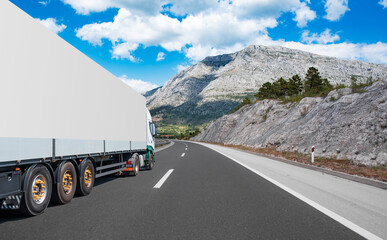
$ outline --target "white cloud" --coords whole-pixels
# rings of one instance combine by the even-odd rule
[[[159,87],[158,85],[147,82],[141,80],[133,79],[128,78],[126,75],[124,75],[120,77],[119,78],[132,88],[139,93],[144,93],[155,88]]]
[[[317,54],[328,56],[348,59],[352,59],[363,60],[369,62],[373,62],[378,63],[387,64],[387,43],[377,42],[379,43],[372,44],[358,43],[360,44],[348,43],[324,44],[307,44],[298,42],[290,41],[279,40],[275,41],[267,36],[263,36],[257,39],[256,44],[260,44],[268,46],[281,46],[294,49],[297,49]]]
[[[114,57],[130,58],[131,53],[141,44],[145,47],[152,46],[160,46],[169,51],[178,51],[185,50],[188,54],[187,56],[195,60],[199,60],[204,56],[213,53],[235,50],[236,45],[242,47],[253,42],[256,37],[262,34],[266,34],[267,28],[272,28],[277,26],[277,22],[274,18],[250,19],[239,19],[230,12],[189,15],[181,21],[161,14],[154,16],[142,17],[122,8],[112,22],[98,23],[88,24],[77,30],[77,36],[82,39],[96,45],[102,45],[102,39],[107,39],[112,42],[114,47],[113,51]],[[208,49],[204,54],[202,50],[199,55],[195,54],[194,48]],[[127,44],[124,49],[115,49],[122,45],[122,42]]]
[[[335,42],[339,40],[340,40],[340,38],[338,34],[331,34],[330,29],[326,29],[325,31],[319,34],[317,33],[310,34],[310,32],[306,30],[302,34],[301,40],[304,42],[309,43],[307,44],[313,43],[326,44]]]
[[[383,63],[387,63],[385,43],[368,44],[334,43],[340,39],[337,33],[331,33],[329,29],[321,33],[312,33],[304,31],[301,38],[302,42],[273,41],[268,35],[268,29],[278,26],[277,18],[283,13],[288,12],[295,14],[294,20],[299,27],[305,27],[308,23],[316,18],[316,12],[309,8],[310,0],[288,0],[198,0],[149,0],[154,3],[153,7],[149,7],[148,1],[144,6],[136,5],[134,0],[62,0],[75,8],[77,12],[85,14],[98,11],[102,11],[110,7],[120,8],[113,21],[107,22],[87,24],[76,30],[76,36],[95,45],[102,45],[104,39],[112,42],[112,58],[127,59],[134,62],[141,61],[134,56],[136,50],[140,47],[146,48],[152,46],[161,47],[167,51],[180,51],[194,63],[208,56],[234,52],[254,43],[265,45],[278,45],[312,52],[324,55]],[[327,13],[326,18],[333,21],[340,19],[349,9],[347,0],[326,0],[325,7]],[[172,3],[169,11],[178,16],[185,16],[180,20],[160,13],[161,6],[168,3]]]
[[[134,12],[141,14],[147,14],[145,15],[153,14],[157,14],[161,9],[163,3],[159,0],[148,0],[144,1],[132,0],[61,0],[66,4],[70,5],[71,7],[75,9],[78,14],[87,15],[93,12],[102,12],[110,8],[125,8],[130,9]]]
[[[43,5],[45,6],[50,2],[48,1],[38,1],[38,3]]]
[[[164,1],[172,5],[168,10],[178,16],[183,16],[191,14],[196,14],[210,9],[214,9],[218,7],[219,5],[218,0],[172,0],[168,1]]]
[[[338,21],[346,12],[350,10],[348,7],[348,0],[327,0],[325,4],[325,7],[327,15],[326,14],[325,18],[331,21]]]
[[[294,10],[295,14],[295,17],[292,19],[297,22],[297,26],[300,27],[305,27],[309,21],[311,21],[315,19],[316,17],[316,12],[311,10],[306,4],[307,3],[303,2]]]
[[[268,18],[266,17],[273,18],[278,18],[283,12],[287,12],[292,10],[300,5],[300,1],[298,0],[239,0],[233,0],[232,5],[224,4],[223,7],[228,7],[232,11],[240,18]]]
[[[124,43],[116,44],[113,46],[112,53],[112,58],[117,59],[127,59],[131,61],[132,62],[137,62],[141,60],[135,58],[132,54],[133,51],[137,49],[139,45],[135,43],[131,43],[125,42]]]
[[[383,6],[383,10],[385,8],[387,8],[387,0],[380,0],[378,3]]]
[[[39,22],[48,28],[53,32],[57,34],[61,32],[67,28],[67,26],[63,24],[57,24],[57,20],[54,18],[48,18],[46,19],[37,19]]]
[[[166,54],[163,52],[159,52],[157,56],[156,62],[157,61],[161,61],[165,59]]]

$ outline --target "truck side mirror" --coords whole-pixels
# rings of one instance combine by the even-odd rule
[[[158,128],[156,124],[154,123],[150,123],[150,131],[152,135],[152,136],[156,136],[158,133]]]

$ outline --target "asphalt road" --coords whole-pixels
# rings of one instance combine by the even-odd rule
[[[119,239],[316,239],[362,239],[359,235],[261,177],[213,150],[194,143],[175,142],[173,146],[156,153],[156,167],[150,171],[144,170],[136,177],[116,177],[112,176],[98,179],[90,196],[74,198],[68,205],[50,206],[41,216],[27,218],[13,215],[6,212],[0,213],[0,239]],[[159,188],[153,188],[168,171],[170,174]]]

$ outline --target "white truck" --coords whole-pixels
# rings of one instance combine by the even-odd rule
[[[70,202],[75,193],[87,196],[92,190],[95,178],[126,171],[136,176],[141,168],[152,169],[154,162],[154,137],[157,133],[157,129],[145,104],[145,99],[124,83],[24,12],[8,1],[0,1],[0,185],[0,209],[19,209],[27,215],[37,215],[43,212],[51,201],[63,204]]]

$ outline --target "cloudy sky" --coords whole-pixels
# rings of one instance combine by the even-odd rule
[[[349,59],[358,59],[370,62],[387,64],[387,0],[325,0],[321,1],[307,0],[10,0],[16,5],[105,68],[140,92],[144,92],[163,84],[179,71],[201,60],[207,56],[235,52],[251,44],[259,44],[268,46],[279,45],[325,55]]]

